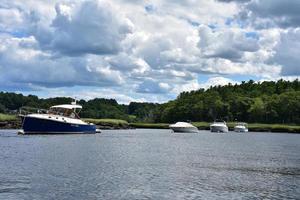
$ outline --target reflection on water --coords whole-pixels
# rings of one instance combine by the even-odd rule
[[[101,134],[91,135],[43,135],[17,136],[14,131],[0,130],[0,199],[159,199],[297,199],[300,195],[300,135],[263,133],[254,133],[238,134],[234,133],[222,134],[214,134],[204,131],[197,134],[175,134],[167,130],[127,130],[105,131]]]

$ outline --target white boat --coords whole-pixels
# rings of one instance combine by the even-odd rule
[[[247,123],[239,122],[238,122],[234,128],[234,131],[237,132],[248,132],[248,130]]]
[[[220,132],[224,133],[228,132],[228,126],[227,126],[225,121],[217,121],[213,122],[210,126],[211,133],[212,132]]]
[[[198,131],[197,127],[196,127],[189,123],[185,122],[178,122],[174,124],[172,124],[168,127],[173,130],[175,132],[179,132],[194,133],[198,132]]]

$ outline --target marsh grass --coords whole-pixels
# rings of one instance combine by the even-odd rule
[[[81,119],[87,122],[93,123],[97,125],[101,125],[105,124],[110,125],[108,124],[117,125],[129,125],[127,121],[118,119],[98,119],[86,118]]]
[[[165,123],[130,123],[130,126],[137,128],[144,128],[159,129],[167,129],[169,128],[169,124]]]
[[[15,115],[8,114],[4,114],[0,113],[0,122],[3,121],[16,121],[17,120],[17,116]]]

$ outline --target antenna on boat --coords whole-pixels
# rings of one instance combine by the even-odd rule
[[[72,105],[76,105],[77,101],[75,96],[73,99],[75,101],[71,102]]]

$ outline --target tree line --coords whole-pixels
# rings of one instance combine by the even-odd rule
[[[222,119],[228,121],[241,121],[248,122],[271,123],[300,123],[300,84],[299,79],[291,82],[282,80],[276,82],[275,81],[256,83],[252,80],[249,81],[234,85],[230,84],[223,86],[214,86],[206,90],[202,89],[195,91],[181,93],[177,98],[177,99],[161,105],[161,107],[156,115],[155,121],[160,122],[173,122],[186,120],[197,121],[212,121],[216,119]]]
[[[208,90],[200,89],[195,91],[183,92],[174,100],[161,104],[132,102],[128,105],[118,104],[116,100],[99,98],[86,101],[81,99],[78,103],[84,106],[80,117],[89,118],[110,118],[123,119],[132,122],[138,121],[141,122],[161,122],[170,123],[178,121],[212,121],[216,119],[222,119],[226,121],[237,121],[267,123],[289,123],[300,124],[300,82],[298,79],[294,81],[288,81],[280,80],[276,82],[272,81],[261,82],[257,83],[251,80],[240,84],[210,87]],[[36,107],[46,109],[53,105],[70,103],[73,99],[64,97],[49,98],[43,99],[33,95],[26,96],[14,93],[0,92],[0,113],[5,113],[17,110],[23,106]]]
[[[115,99],[96,98],[89,101],[81,100],[76,102],[84,107],[79,115],[83,118],[104,118],[123,119],[131,122],[142,121],[153,121],[153,112],[158,105],[153,103],[142,103],[132,102],[128,105],[120,104],[119,105]],[[47,109],[52,106],[62,104],[70,104],[74,99],[66,97],[59,97],[42,99],[34,95],[23,96],[25,95],[8,92],[0,92],[0,113],[18,113],[19,109],[24,107],[31,108]]]

